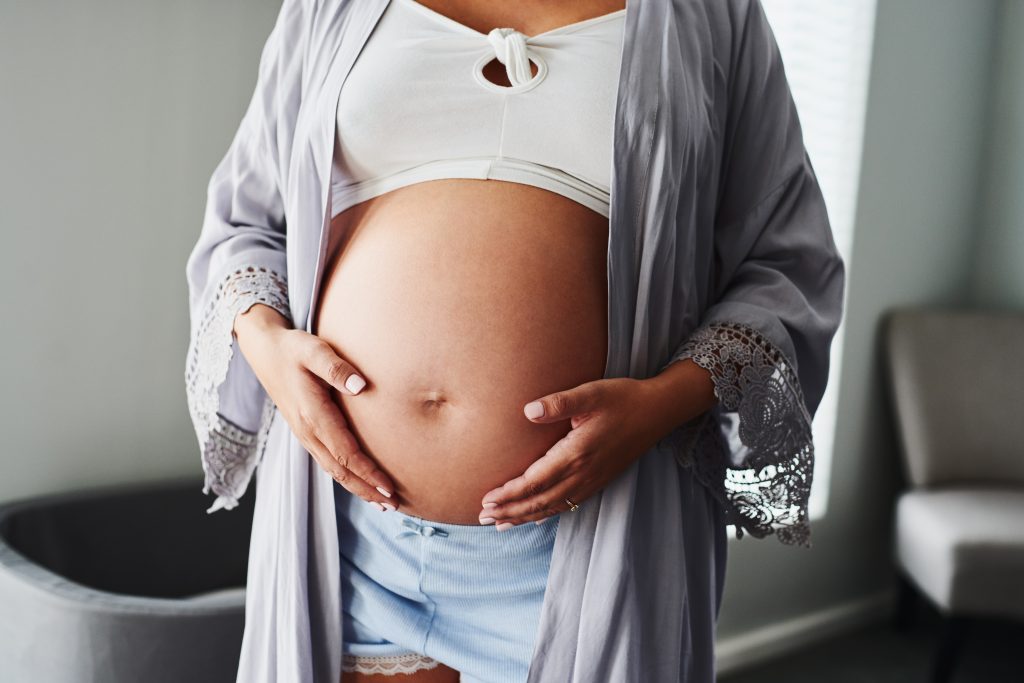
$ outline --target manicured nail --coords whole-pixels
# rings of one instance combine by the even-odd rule
[[[369,503],[375,507],[380,511],[385,511],[386,508],[380,503],[376,501],[368,501]]]
[[[377,486],[376,489],[377,490],[383,495],[390,498],[392,496],[391,492],[380,486]]]
[[[495,526],[496,530],[503,531],[508,529],[514,526],[514,523],[503,522]]]
[[[527,417],[531,419],[535,419],[544,416],[544,407],[542,403],[537,400],[526,405],[524,410]]]
[[[483,503],[483,508],[487,509],[496,507],[499,504],[496,502],[486,502],[488,503]]]
[[[487,525],[492,523],[495,522],[495,519],[490,517],[480,517],[479,521],[481,525]]]
[[[395,506],[390,503],[382,503],[382,505],[388,509],[393,511],[395,510]]]
[[[358,394],[366,384],[366,382],[362,377],[357,374],[350,375],[345,384],[346,388],[354,394]]]

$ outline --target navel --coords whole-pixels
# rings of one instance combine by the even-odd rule
[[[449,398],[445,392],[438,390],[431,390],[424,393],[420,399],[420,405],[423,411],[427,413],[438,411],[447,406],[449,402]]]

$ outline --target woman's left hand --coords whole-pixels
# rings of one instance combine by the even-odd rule
[[[502,523],[516,524],[540,520],[569,509],[567,498],[578,505],[606,486],[674,427],[666,421],[665,397],[651,381],[625,377],[594,380],[570,389],[549,394],[524,406],[524,414],[535,423],[548,423],[571,419],[571,430],[542,456],[530,465],[522,475],[484,494],[480,518],[493,518],[499,531],[509,528]],[[531,408],[539,404],[543,409],[543,415],[532,417]]]

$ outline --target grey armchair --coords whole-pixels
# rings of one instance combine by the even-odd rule
[[[900,591],[896,625],[906,629],[911,623],[916,600],[923,595],[942,616],[943,627],[932,664],[931,681],[943,683],[952,677],[957,655],[971,620],[981,618],[1024,619],[1024,314],[986,311],[894,309],[882,321],[889,387],[902,449],[902,462],[909,487],[896,500],[894,548]]]
[[[244,625],[246,571],[253,510],[251,497],[230,514],[207,515],[201,478],[182,481],[124,486],[36,497],[0,504],[0,681],[15,683],[227,683],[234,682]]]

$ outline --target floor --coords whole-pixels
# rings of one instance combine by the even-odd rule
[[[917,622],[909,632],[900,633],[887,624],[880,624],[813,646],[802,652],[788,654],[776,661],[763,663],[749,669],[719,676],[718,683],[928,683],[931,659],[939,633],[939,616],[926,607],[921,607],[916,614]],[[970,621],[965,632],[961,653],[950,683],[1024,683],[1024,622],[1005,620]]]

